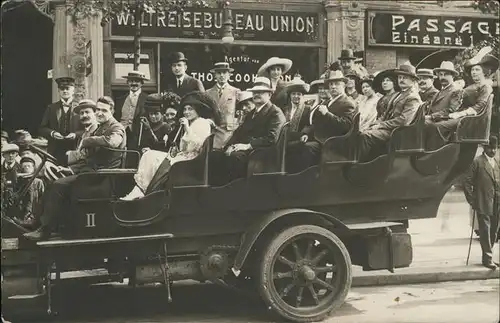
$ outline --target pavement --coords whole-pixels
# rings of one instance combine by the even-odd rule
[[[462,192],[458,190],[450,190],[446,195],[441,204],[436,218],[414,220],[410,221],[408,230],[412,237],[413,251],[413,261],[409,268],[396,268],[394,274],[387,271],[379,271],[363,272],[360,267],[354,266],[353,271],[353,286],[372,286],[406,284],[469,280],[496,279],[500,278],[500,270],[491,270],[481,265],[481,250],[478,238],[474,236],[472,242],[469,264],[466,263],[471,231],[469,212],[469,207]],[[497,243],[494,250],[494,259],[500,260],[499,247]]]

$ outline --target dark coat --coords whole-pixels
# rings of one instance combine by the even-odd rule
[[[398,127],[410,124],[422,102],[418,93],[412,89],[408,89],[408,90],[400,92],[400,94],[396,96],[384,114],[382,118],[378,123],[380,127],[379,129],[388,130],[390,131]]]
[[[281,129],[286,120],[282,110],[270,102],[267,102],[257,114],[254,110],[246,115],[243,122],[234,132],[232,137],[230,138],[225,147],[238,143],[251,144],[252,149],[270,146],[276,143]]]
[[[163,140],[164,136],[171,133],[172,130],[170,126],[163,122],[157,128],[153,129],[144,127],[141,141],[140,148],[149,148],[154,150],[165,151],[165,153],[168,149]]]
[[[308,126],[309,119],[310,113],[310,107],[305,105],[304,103],[301,103],[294,114],[292,118],[290,118],[290,115],[292,107],[290,103],[282,109],[285,116],[287,122],[290,122],[290,132],[288,138],[289,141],[293,141],[298,140],[302,134],[303,129]]]
[[[102,148],[105,147],[119,149],[124,149],[126,145],[126,134],[123,125],[115,119],[112,118],[105,123],[100,124],[95,133],[91,136],[82,140],[82,148],[86,148],[88,152],[85,161],[85,166],[80,168],[80,172],[89,171],[93,171],[104,168],[120,168],[122,161],[122,153],[110,151]]]
[[[468,173],[467,174],[464,181],[464,192],[468,202],[477,213],[482,215],[497,216],[500,214],[500,163],[497,156],[495,159],[495,168],[492,168],[485,155],[483,154],[475,158]],[[497,202],[495,207],[494,203],[495,199]]]
[[[16,187],[17,179],[17,174],[22,172],[22,168],[20,164],[16,161],[13,166],[12,168],[7,169],[5,160],[1,166],[1,173],[0,171],[2,183],[3,182],[7,181],[11,181],[12,185]]]
[[[84,128],[79,119],[79,116],[73,112],[73,105],[70,109],[70,115],[69,132],[77,134],[77,138],[71,140],[67,139],[60,140],[56,140],[51,136],[52,132],[62,132],[61,128],[60,121],[63,110],[63,105],[61,101],[57,101],[57,102],[50,104],[45,111],[44,115],[43,115],[39,130],[39,134],[48,140],[47,152],[59,159],[61,156],[64,160],[66,151],[76,148],[76,140],[83,132]]]
[[[132,125],[132,133],[128,133],[127,144],[128,149],[136,149],[138,145],[138,142],[140,130],[140,118],[146,115],[145,108],[144,109],[146,99],[148,95],[141,90],[137,102],[136,108],[134,113],[134,117]],[[120,122],[122,114],[123,104],[124,106],[125,101],[129,95],[129,92],[126,95],[116,99],[114,116],[117,121]]]
[[[422,102],[430,104],[430,103],[439,92],[440,91],[433,86],[430,87],[430,88],[423,92],[419,92],[420,97]]]
[[[272,103],[281,108],[283,108],[287,103],[287,94],[285,90],[286,86],[286,82],[282,80],[278,80],[275,91],[273,93],[270,100]]]
[[[195,91],[197,91],[204,92],[205,90],[203,85],[201,81],[186,74],[183,79],[182,85],[178,88],[176,83],[176,79],[171,80],[167,83],[166,90],[170,92],[173,92],[181,97],[182,97],[188,93]]]
[[[430,101],[427,112],[431,117],[432,121],[438,121],[442,119],[447,117],[449,113],[457,111],[462,103],[463,90],[459,88],[453,83],[441,91]]]
[[[312,115],[312,124],[303,129],[302,133],[307,135],[310,139],[315,138],[320,141],[322,141],[330,137],[343,135],[349,131],[352,125],[353,119],[357,111],[354,102],[347,95],[343,94],[337,99],[328,103],[328,112],[324,115],[321,114],[316,107],[311,110]]]

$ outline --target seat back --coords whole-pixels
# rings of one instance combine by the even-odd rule
[[[321,160],[321,164],[351,164],[359,162],[359,148],[358,144],[360,120],[360,113],[357,113],[354,118],[350,130],[345,135],[333,137],[330,138],[325,141],[322,147]]]
[[[126,147],[122,148],[115,148],[103,147],[103,149],[108,150],[112,152],[116,152],[121,153],[121,159],[120,168],[124,169],[125,168],[133,168],[137,170],[141,155],[139,151],[133,150],[127,150]]]
[[[250,153],[247,171],[247,177],[262,174],[285,174],[285,157],[288,138],[288,133],[290,126],[289,122],[286,122],[281,128],[276,144],[265,148],[256,149]]]
[[[491,123],[493,100],[494,95],[491,93],[487,100],[486,106],[484,108],[478,115],[472,116],[468,116],[462,117],[459,121],[456,132],[455,136],[454,141],[460,143],[467,143],[482,144],[487,143],[489,139]]]
[[[425,151],[424,131],[425,129],[425,104],[422,104],[416,112],[413,119],[409,125],[399,127],[393,130],[389,142],[389,153],[393,152],[398,153],[420,153]]]
[[[169,187],[202,186],[208,186],[208,165],[209,155],[212,150],[214,136],[212,133],[205,141],[199,155],[192,159],[175,163],[170,169],[168,173],[169,179],[167,182]]]

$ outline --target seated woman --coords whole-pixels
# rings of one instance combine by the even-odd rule
[[[426,136],[432,136],[433,145],[430,149],[434,150],[445,144],[450,140],[456,129],[461,118],[468,115],[476,115],[482,113],[486,106],[489,97],[493,91],[490,76],[498,69],[499,63],[498,59],[493,56],[488,54],[491,49],[486,48],[480,51],[476,56],[469,60],[464,65],[464,70],[471,78],[473,83],[465,88],[463,92],[462,104],[458,111],[449,114],[447,120],[440,121],[426,126]],[[437,143],[441,143],[439,146]]]
[[[146,117],[142,117],[141,120],[143,127],[141,135],[141,140],[139,145],[143,153],[151,149],[162,151],[167,151],[167,147],[166,144],[168,139],[168,135],[172,129],[167,123],[163,121],[163,116],[165,108],[166,108],[163,96],[157,93],[148,95],[145,102]]]
[[[384,70],[376,74],[372,83],[372,88],[377,92],[384,96],[378,100],[376,107],[377,113],[377,118],[381,118],[385,113],[389,106],[392,101],[401,90],[398,84],[397,78],[396,78],[391,74],[394,69],[387,69],[389,70]]]
[[[180,138],[179,151],[175,154],[172,149],[168,152],[153,150],[146,151],[140,160],[138,170],[134,177],[136,184],[130,193],[121,199],[127,201],[143,197],[151,184],[158,186],[160,182],[167,178],[168,171],[172,165],[178,162],[194,159],[200,152],[204,142],[211,135],[211,127],[214,122],[218,125],[219,121],[218,110],[215,101],[209,97],[206,93],[200,92],[191,92],[182,98],[180,105],[184,117],[179,120],[180,128],[176,136],[182,135]]]
[[[358,106],[358,110],[360,114],[360,120],[359,129],[361,132],[365,130],[372,124],[376,121],[377,117],[377,105],[379,101],[382,96],[373,89],[373,76],[369,76],[361,80],[360,83],[361,91],[364,96],[360,102]]]

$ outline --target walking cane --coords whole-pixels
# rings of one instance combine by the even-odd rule
[[[473,209],[473,213],[472,224],[471,231],[469,243],[468,252],[466,263],[466,266],[468,266],[470,256],[472,240],[474,231],[475,219],[476,215],[476,211],[474,210]]]

